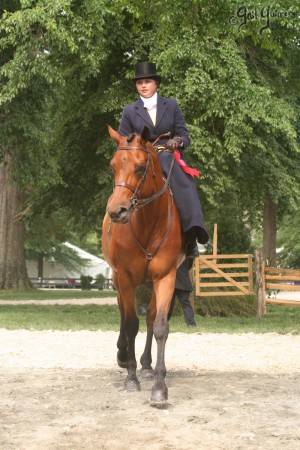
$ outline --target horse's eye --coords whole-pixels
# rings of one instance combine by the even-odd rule
[[[145,165],[141,165],[137,167],[135,171],[136,174],[139,175],[143,175],[146,169],[146,166]]]

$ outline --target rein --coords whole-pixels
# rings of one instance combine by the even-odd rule
[[[144,173],[137,186],[135,187],[125,182],[121,181],[114,184],[115,188],[116,186],[125,187],[134,193],[130,199],[131,205],[131,210],[138,211],[142,207],[154,201],[165,193],[169,186],[169,182],[172,172],[175,159],[173,154],[173,156],[169,172],[163,187],[158,191],[149,197],[142,199],[139,198],[140,193],[147,178],[150,162],[150,152],[146,143],[146,147],[126,146],[118,147],[116,151],[121,150],[140,150],[147,153],[146,167]],[[169,221],[168,226],[164,235],[152,252],[147,251],[141,243],[133,229],[131,219],[129,221],[130,228],[134,239],[136,243],[146,258],[146,262],[142,284],[146,279],[148,269],[150,262],[157,253],[160,248],[166,240],[172,228],[174,217],[173,196],[171,193],[171,211],[168,217]]]

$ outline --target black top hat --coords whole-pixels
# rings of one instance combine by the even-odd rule
[[[135,65],[135,77],[132,79],[135,81],[141,79],[148,78],[158,80],[156,81],[161,82],[161,76],[156,73],[156,66],[154,63],[148,62],[140,62]]]

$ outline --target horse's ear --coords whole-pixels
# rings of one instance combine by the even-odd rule
[[[119,143],[121,139],[121,135],[114,130],[113,128],[108,125],[108,129],[110,136],[113,140],[115,140],[116,143]]]
[[[148,142],[149,140],[150,135],[150,131],[148,127],[146,125],[143,129],[142,134],[141,132],[141,137],[144,143]]]

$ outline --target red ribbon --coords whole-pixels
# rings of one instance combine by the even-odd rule
[[[198,170],[193,168],[188,167],[185,161],[181,159],[181,156],[179,151],[177,150],[173,153],[175,154],[175,158],[178,163],[183,171],[193,177],[200,177],[200,174]]]

